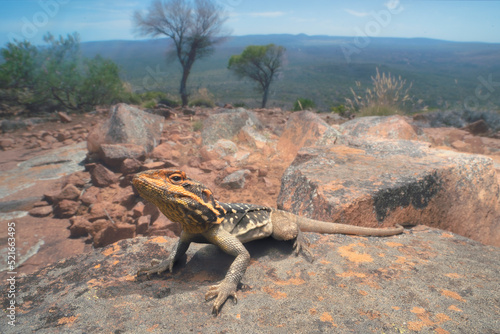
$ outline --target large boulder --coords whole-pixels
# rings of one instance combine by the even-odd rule
[[[202,137],[203,145],[212,145],[221,139],[231,139],[238,134],[243,127],[248,126],[259,128],[262,128],[262,124],[257,117],[254,112],[241,108],[235,109],[237,110],[231,109],[225,110],[220,113],[210,115],[204,122],[202,132]]]
[[[291,161],[302,147],[311,146],[322,144],[334,143],[342,136],[339,132],[330,126],[315,114],[309,111],[295,112],[290,116],[280,137],[277,146],[278,150],[284,159]]]
[[[89,153],[99,153],[102,144],[134,144],[143,147],[147,153],[152,151],[159,142],[163,129],[164,121],[164,117],[148,113],[126,104],[121,103],[111,107],[109,118],[104,122],[97,125],[90,131],[87,141],[87,145]]]
[[[429,149],[425,143],[410,141],[378,141],[374,139],[369,141],[351,140],[350,146],[337,145],[303,148],[283,175],[281,189],[278,199],[278,207],[320,220],[375,227],[387,227],[397,223],[411,225],[423,224],[454,232],[484,243],[500,246],[499,184],[492,160],[484,156],[463,154],[450,151]]]
[[[212,301],[205,302],[204,296],[210,285],[217,284],[224,276],[234,258],[225,254],[214,246],[192,243],[187,253],[174,268],[174,273],[165,272],[148,280],[134,278],[140,268],[150,265],[152,258],[165,259],[177,240],[163,237],[127,239],[47,266],[32,274],[16,277],[15,326],[6,325],[10,315],[8,293],[0,293],[0,302],[6,313],[2,333],[184,333],[189,332],[212,333],[426,333],[497,333],[500,326],[498,314],[498,288],[500,284],[500,250],[448,232],[419,227],[401,235],[385,238],[306,234],[313,242],[311,249],[317,260],[312,263],[293,255],[291,243],[269,239],[245,244],[253,258],[237,290],[238,304],[228,300],[217,317],[211,314]]]
[[[385,117],[383,116],[375,116],[356,118],[344,123],[340,127],[340,129],[343,134],[359,138],[368,138],[373,137],[389,139],[418,140],[418,135],[414,127],[408,123],[404,117],[397,115]]]

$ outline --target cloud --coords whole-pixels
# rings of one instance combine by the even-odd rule
[[[354,16],[359,17],[365,17],[371,14],[368,13],[366,12],[360,12],[349,9],[344,9],[346,12]]]
[[[286,15],[286,13],[284,12],[279,11],[276,11],[272,12],[259,12],[249,13],[248,15],[252,17],[258,17],[271,18],[278,17]]]

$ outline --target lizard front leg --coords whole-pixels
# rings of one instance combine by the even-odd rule
[[[205,296],[206,301],[207,300],[215,298],[212,310],[213,313],[218,314],[220,309],[229,296],[233,297],[234,301],[237,302],[236,291],[238,283],[240,282],[250,262],[250,256],[248,252],[241,242],[235,237],[218,225],[204,233],[204,235],[208,241],[217,246],[226,253],[236,257],[229,269],[224,279],[218,284],[210,287]]]
[[[166,271],[168,269],[171,273],[175,263],[181,256],[185,254],[193,238],[191,234],[182,232],[180,238],[174,246],[167,259],[158,264],[154,265],[150,267],[146,267],[139,269],[136,275],[138,277],[145,274],[147,276],[148,280],[152,274],[160,274]]]

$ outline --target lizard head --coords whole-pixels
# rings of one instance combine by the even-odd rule
[[[156,170],[149,170],[136,174],[133,179],[133,184],[139,193],[143,198],[157,206],[160,211],[164,214],[172,221],[182,224],[183,229],[192,233],[200,233],[206,230],[214,224],[220,224],[224,218],[225,211],[214,198],[212,191],[199,182],[191,179],[186,176],[185,172],[177,170],[158,169]]]

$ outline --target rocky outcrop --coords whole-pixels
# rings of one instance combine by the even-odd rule
[[[307,111],[303,111],[294,113],[290,116],[286,124],[283,132],[278,140],[277,147],[280,154],[284,159],[291,161],[302,147],[313,146],[319,143],[325,144],[328,143],[336,143],[341,136],[341,134],[322,120],[314,113]]]
[[[348,146],[341,145],[305,148],[301,150],[292,164],[283,175],[281,190],[278,199],[278,207],[300,214],[321,220],[376,227],[387,227],[397,223],[411,225],[425,224],[454,232],[484,243],[500,246],[499,187],[495,170],[491,159],[476,155],[468,155],[447,151],[429,149],[422,143],[407,141],[373,141],[358,141]]]
[[[203,126],[202,135],[203,145],[210,145],[214,144],[221,139],[231,139],[238,134],[243,127],[248,126],[262,128],[262,124],[257,117],[254,112],[241,108],[235,109],[229,109],[219,113],[211,115],[206,119]]]
[[[309,332],[400,333],[407,332],[438,333],[496,333],[500,325],[498,311],[498,287],[500,283],[500,250],[450,233],[428,228],[417,228],[396,236],[385,238],[306,234],[313,242],[311,249],[317,260],[312,263],[293,255],[291,243],[266,239],[246,244],[253,259],[237,292],[238,304],[228,300],[216,318],[210,313],[212,302],[205,302],[204,295],[208,288],[222,279],[233,259],[215,247],[192,243],[186,259],[182,259],[173,272],[151,277],[151,280],[135,280],[135,274],[139,268],[149,265],[152,258],[165,259],[176,240],[161,237],[128,239],[83,255],[66,259],[16,280],[16,326],[2,325],[2,333],[139,333],[156,332],[296,333]],[[4,311],[9,306],[8,293],[2,293],[0,299]]]
[[[418,140],[418,135],[416,129],[407,122],[404,117],[397,115],[387,117],[377,116],[356,118],[344,123],[340,127],[340,131],[345,135],[352,136],[358,138],[370,138],[372,137],[388,139]]]
[[[164,117],[147,113],[134,107],[122,103],[114,106],[110,109],[109,118],[104,122],[97,125],[90,131],[87,141],[87,145],[89,153],[99,153],[102,144],[132,144],[140,146],[147,152],[151,152],[154,148],[158,144],[162,134]]]

